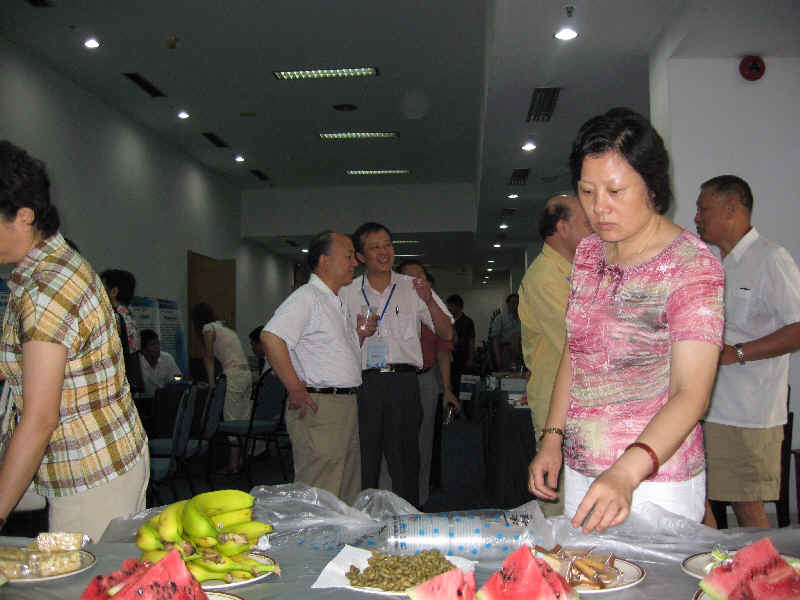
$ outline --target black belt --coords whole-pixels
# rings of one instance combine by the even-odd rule
[[[432,366],[428,367],[427,367],[420,369],[417,370],[417,374],[422,374],[426,373],[432,369],[434,367]]]
[[[366,369],[365,372],[388,373],[417,372],[417,368],[412,365],[399,363],[401,364],[388,364],[381,368],[376,368]]]
[[[341,388],[331,387],[322,388],[312,387],[306,387],[306,389],[309,393],[324,394],[339,394],[343,395],[352,394],[357,394],[359,389],[358,387]]]

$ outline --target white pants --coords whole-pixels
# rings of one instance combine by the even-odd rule
[[[688,480],[680,482],[660,482],[642,481],[633,493],[631,512],[635,512],[643,502],[651,502],[671,512],[697,522],[702,521],[705,511],[706,481],[706,475],[705,471]],[[574,516],[579,505],[593,482],[594,478],[585,476],[564,465],[564,479],[565,495],[564,514],[570,517]]]

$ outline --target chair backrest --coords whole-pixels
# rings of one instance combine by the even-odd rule
[[[197,394],[197,387],[192,385],[185,389],[180,399],[174,425],[172,437],[171,459],[180,459],[186,456],[187,448],[189,439],[190,439]]]
[[[200,435],[200,439],[206,440],[210,440],[215,436],[221,420],[227,386],[225,375],[220,375],[217,380],[213,393],[207,392],[207,398],[203,429]]]
[[[148,436],[153,439],[170,437],[174,429],[179,405],[185,391],[191,387],[191,383],[185,380],[180,381],[171,382],[155,391],[153,405],[152,425],[148,431]]]
[[[283,413],[287,394],[286,389],[278,377],[272,371],[268,371],[260,377],[253,394],[253,411],[251,420],[264,421],[272,423],[277,427],[280,423],[283,417]]]

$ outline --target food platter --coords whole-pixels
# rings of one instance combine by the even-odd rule
[[[616,557],[613,565],[621,572],[621,578],[619,582],[602,589],[593,588],[585,585],[578,585],[573,588],[581,595],[602,594],[610,592],[615,592],[635,586],[642,582],[646,575],[646,570],[638,564],[634,562]]]
[[[703,579],[707,575],[706,566],[712,563],[713,557],[712,552],[702,552],[690,556],[684,559],[680,566],[682,571],[687,574],[698,579]],[[790,555],[781,554],[781,557],[788,562],[798,560],[798,558]],[[729,553],[734,556],[735,551]]]
[[[243,600],[240,596],[224,592],[212,591],[207,591],[206,594],[208,600]]]
[[[80,554],[80,567],[72,571],[65,573],[61,573],[53,575],[33,577],[28,577],[8,579],[8,584],[29,584],[49,582],[73,576],[83,572],[91,568],[96,562],[96,557],[90,551],[82,550],[74,550]]]
[[[201,586],[204,591],[215,591],[228,590],[255,583],[259,583],[275,573],[274,571],[259,574],[250,579],[242,580],[238,580],[228,583],[223,580],[206,580],[202,582]],[[263,554],[252,552],[247,556],[262,563],[275,565],[276,563],[273,559]]]

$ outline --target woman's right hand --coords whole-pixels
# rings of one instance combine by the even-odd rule
[[[555,435],[547,435],[541,440],[540,448],[529,466],[529,489],[535,496],[549,500],[554,500],[558,497],[556,490],[558,483],[558,476],[562,466],[563,458],[561,444],[561,436]]]

